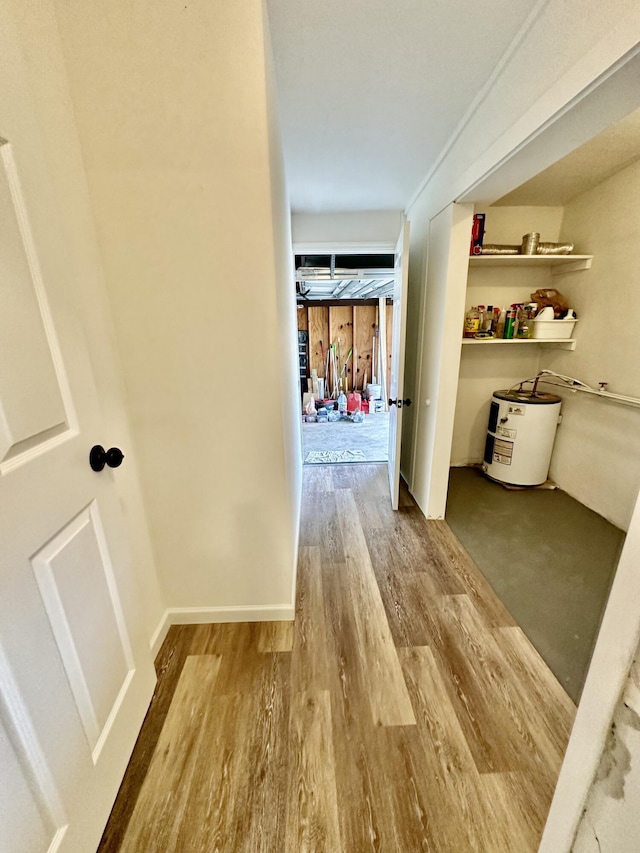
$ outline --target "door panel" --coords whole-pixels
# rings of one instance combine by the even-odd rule
[[[84,510],[50,541],[32,560],[33,569],[91,750],[95,762],[108,731],[107,727],[130,682],[134,668],[128,637],[124,623],[118,594],[101,526],[97,504]]]
[[[95,851],[149,702],[156,681],[148,641],[140,629],[141,603],[114,484],[118,471],[92,472],[88,458],[91,445],[103,442],[100,400],[72,300],[82,282],[62,288],[75,272],[67,255],[60,217],[46,172],[47,157],[31,135],[27,146],[18,148],[0,139],[0,517],[0,811],[1,832],[12,833],[11,841],[0,850],[58,853]],[[27,173],[30,196],[22,196],[21,175]],[[28,116],[29,102],[23,101],[19,109]]]
[[[30,853],[43,850],[52,853],[58,850],[66,831],[67,821],[59,796],[27,711],[21,699],[18,688],[3,650],[0,645],[0,766],[4,778],[12,783],[0,785],[0,850]]]
[[[28,777],[23,764],[20,760],[8,736],[4,726],[0,725],[0,765],[13,782],[10,790],[4,785],[0,797],[0,850],[16,853],[33,853],[33,851],[48,851],[56,833],[56,829],[46,814],[42,814],[40,804],[34,794],[32,781]]]
[[[399,401],[397,405],[389,405],[389,431],[388,470],[392,507],[397,511],[399,503],[400,463],[402,422],[402,401],[404,390],[404,369],[406,326],[409,238],[409,223],[405,220],[396,248],[395,257],[391,367],[391,375],[389,391],[389,398]]]
[[[36,253],[11,147],[7,142],[0,146],[0,277],[2,291],[2,310],[0,314],[0,339],[4,343],[0,362],[0,471],[4,472],[15,465],[26,451],[32,451],[71,429],[71,417],[64,399],[59,375],[62,365],[37,261]]]

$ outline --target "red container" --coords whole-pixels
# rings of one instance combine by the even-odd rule
[[[361,394],[358,392],[352,392],[347,395],[347,412],[353,412],[361,410],[362,402]]]

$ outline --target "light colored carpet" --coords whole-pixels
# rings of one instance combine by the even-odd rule
[[[322,464],[360,462],[367,462],[365,455],[362,450],[343,450],[339,451],[331,450],[326,451],[312,451],[308,452],[304,460],[305,464]]]
[[[365,421],[359,424],[348,421],[320,423],[302,423],[303,451],[303,461],[307,464],[307,457],[310,452],[345,451],[361,451],[365,458],[353,461],[384,462],[388,461],[388,446],[389,414],[385,413],[365,415]]]

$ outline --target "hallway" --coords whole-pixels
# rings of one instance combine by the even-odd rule
[[[405,491],[397,514],[389,508],[386,466],[306,466],[295,623],[247,623],[172,627],[157,659],[158,686],[100,848],[100,852],[255,851],[336,851],[526,853],[536,851],[576,708],[443,522],[426,522]]]

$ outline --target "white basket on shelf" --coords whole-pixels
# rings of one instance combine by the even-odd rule
[[[532,322],[533,333],[532,336],[535,339],[571,339],[575,325],[579,321],[575,319],[551,320],[538,319],[534,318]]]

